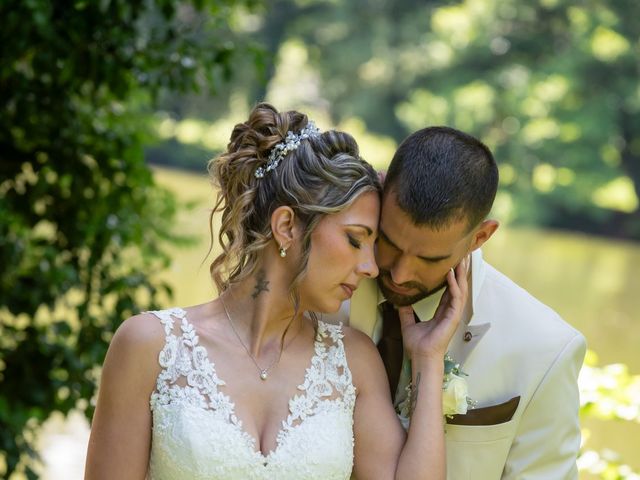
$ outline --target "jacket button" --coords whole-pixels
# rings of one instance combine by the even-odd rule
[[[468,331],[464,333],[464,337],[463,337],[465,342],[470,342],[473,336],[471,332]]]

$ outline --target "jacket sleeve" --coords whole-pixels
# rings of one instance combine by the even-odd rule
[[[539,385],[522,415],[502,475],[502,480],[546,480],[550,479],[567,480],[578,480],[576,461],[580,445],[579,398],[577,379],[586,351],[586,341],[580,333],[576,333],[569,341],[558,355]]]

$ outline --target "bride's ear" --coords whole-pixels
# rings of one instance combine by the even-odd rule
[[[295,236],[295,214],[292,208],[288,206],[280,206],[274,210],[271,216],[271,227],[274,239],[280,248],[288,249],[291,245]]]

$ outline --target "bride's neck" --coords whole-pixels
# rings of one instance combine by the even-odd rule
[[[299,329],[303,320],[302,311],[297,312],[296,318],[292,318],[295,313],[293,304],[284,281],[273,275],[269,276],[267,271],[263,268],[259,268],[253,275],[240,282],[229,287],[220,297],[233,326],[254,356],[258,357],[264,348],[280,347],[282,341],[291,338]]]

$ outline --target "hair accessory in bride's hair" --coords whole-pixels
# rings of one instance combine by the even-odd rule
[[[257,168],[253,175],[257,178],[263,178],[265,174],[275,169],[283,158],[290,152],[297,149],[301,141],[308,138],[317,136],[321,133],[313,121],[309,121],[305,127],[297,134],[291,131],[288,131],[284,140],[273,147],[270,153],[266,164]]]

